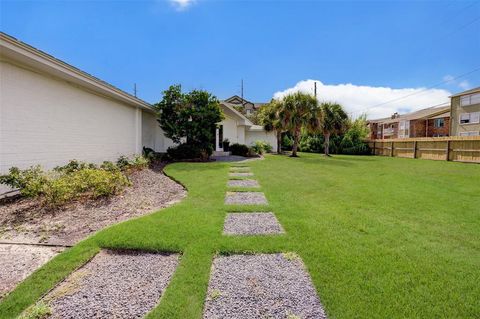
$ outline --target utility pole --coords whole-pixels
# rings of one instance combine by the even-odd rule
[[[317,97],[317,84],[315,80],[314,82],[314,95],[316,99]]]
[[[245,108],[244,91],[244,83],[242,78],[241,81],[241,92],[242,104]]]
[[[137,87],[135,82],[134,85],[134,96],[137,97]]]

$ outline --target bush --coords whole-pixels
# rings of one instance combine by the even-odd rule
[[[293,144],[293,139],[287,134],[285,134],[282,139],[282,144],[281,142],[282,150],[292,150]]]
[[[167,148],[167,154],[171,159],[176,160],[207,160],[213,151],[211,145],[206,145],[203,147],[190,144],[185,143],[172,147]]]
[[[231,145],[230,146],[230,150],[232,154],[232,155],[245,156],[245,157],[248,156],[249,152],[249,149],[247,145],[241,144],[236,143]]]
[[[266,141],[258,140],[256,141],[255,141],[253,146],[251,147],[253,151],[257,154],[261,154],[260,155],[266,152],[268,152],[267,153],[272,151],[272,146],[268,143]]]
[[[53,169],[54,171],[67,174],[71,173],[87,168],[96,168],[96,165],[92,163],[88,163],[79,161],[75,160],[70,160],[69,163],[63,166],[58,166]]]
[[[137,155],[130,159],[128,157],[124,156],[120,156],[117,160],[117,164],[116,164],[119,169],[123,170],[142,169],[147,167],[150,161],[145,156],[141,155]]]
[[[313,152],[317,153],[319,152],[323,152],[323,145],[324,141],[323,136],[319,136],[303,135],[300,141],[299,147],[302,152]]]
[[[38,196],[43,193],[43,188],[48,179],[47,174],[42,170],[40,166],[33,166],[29,168],[22,171],[16,167],[11,167],[8,174],[0,176],[0,184],[4,184],[9,186],[14,189],[19,189],[22,195],[26,197],[34,197]]]

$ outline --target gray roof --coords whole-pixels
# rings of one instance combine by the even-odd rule
[[[461,92],[451,96],[451,97],[455,97],[464,95],[474,93],[478,93],[476,92],[480,93],[480,87],[477,87],[475,88]]]
[[[392,123],[406,120],[425,119],[433,117],[437,117],[438,115],[449,114],[450,110],[450,105],[447,106],[433,107],[423,109],[413,112],[404,114],[392,119],[391,117],[379,119],[371,120],[367,121],[370,123]],[[444,115],[447,116],[449,115]]]

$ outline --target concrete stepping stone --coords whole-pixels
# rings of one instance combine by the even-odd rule
[[[263,192],[227,192],[225,199],[225,204],[236,205],[234,204],[243,205],[259,205],[268,204],[267,200]]]
[[[284,231],[273,213],[231,213],[227,215],[225,222],[223,234],[228,235],[263,235],[284,233]]]
[[[230,172],[250,172],[250,167],[231,167],[230,170]]]
[[[253,176],[253,173],[249,172],[230,172],[229,175],[231,177],[238,177]]]
[[[70,275],[67,279],[46,296],[44,301],[49,304],[52,310],[52,318],[138,318],[142,317],[158,304],[160,298],[167,286],[179,262],[179,254],[173,254],[167,255],[134,251],[123,252],[119,251],[103,250],[84,266]]]
[[[56,255],[65,249],[62,247],[54,247],[34,245],[8,244],[0,244],[0,299],[7,293],[14,289],[16,285],[22,281],[32,273],[43,265]]]
[[[241,180],[229,180],[227,184],[227,186],[232,187],[246,187],[244,188],[252,187],[256,188],[260,187],[258,181],[251,179],[245,179]]]
[[[257,318],[300,318],[304,319],[311,318],[319,319],[326,318],[326,316],[310,277],[306,271],[303,263],[297,255],[291,254],[267,254],[220,256],[215,258],[211,269],[211,274],[203,316],[204,319],[228,318],[244,319]]]

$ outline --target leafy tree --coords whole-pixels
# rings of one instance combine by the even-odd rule
[[[368,136],[369,132],[366,119],[366,115],[363,115],[358,118],[354,120],[350,120],[349,128],[348,129],[343,136],[341,142],[340,141],[341,152],[345,154],[369,154],[369,149],[367,144],[365,140]]]
[[[284,97],[283,102],[283,106],[280,118],[285,125],[293,134],[293,138],[292,157],[297,157],[297,152],[302,128],[305,128],[310,131],[314,131],[317,130],[321,122],[321,113],[318,107],[318,101],[314,96],[300,92],[295,92],[297,93],[290,94]]]
[[[325,102],[320,105],[320,112],[322,116],[318,128],[322,133],[325,139],[324,144],[324,154],[329,157],[329,153],[330,136],[333,134],[339,134],[345,131],[348,126],[348,116],[340,104]]]
[[[262,125],[267,132],[275,132],[277,140],[277,153],[280,154],[282,153],[282,133],[286,131],[287,127],[285,121],[283,117],[285,112],[284,111],[284,106],[283,101],[279,100],[272,99],[268,104],[263,105],[260,109],[257,114],[258,118],[258,122]]]
[[[179,143],[186,137],[186,144],[201,148],[205,150],[210,154],[215,140],[215,130],[216,126],[224,117],[218,99],[208,92],[201,90],[194,90],[186,94],[182,93],[181,85],[173,85],[167,90],[163,92],[163,99],[154,106],[157,111],[157,119],[166,137],[171,138],[175,143]]]

